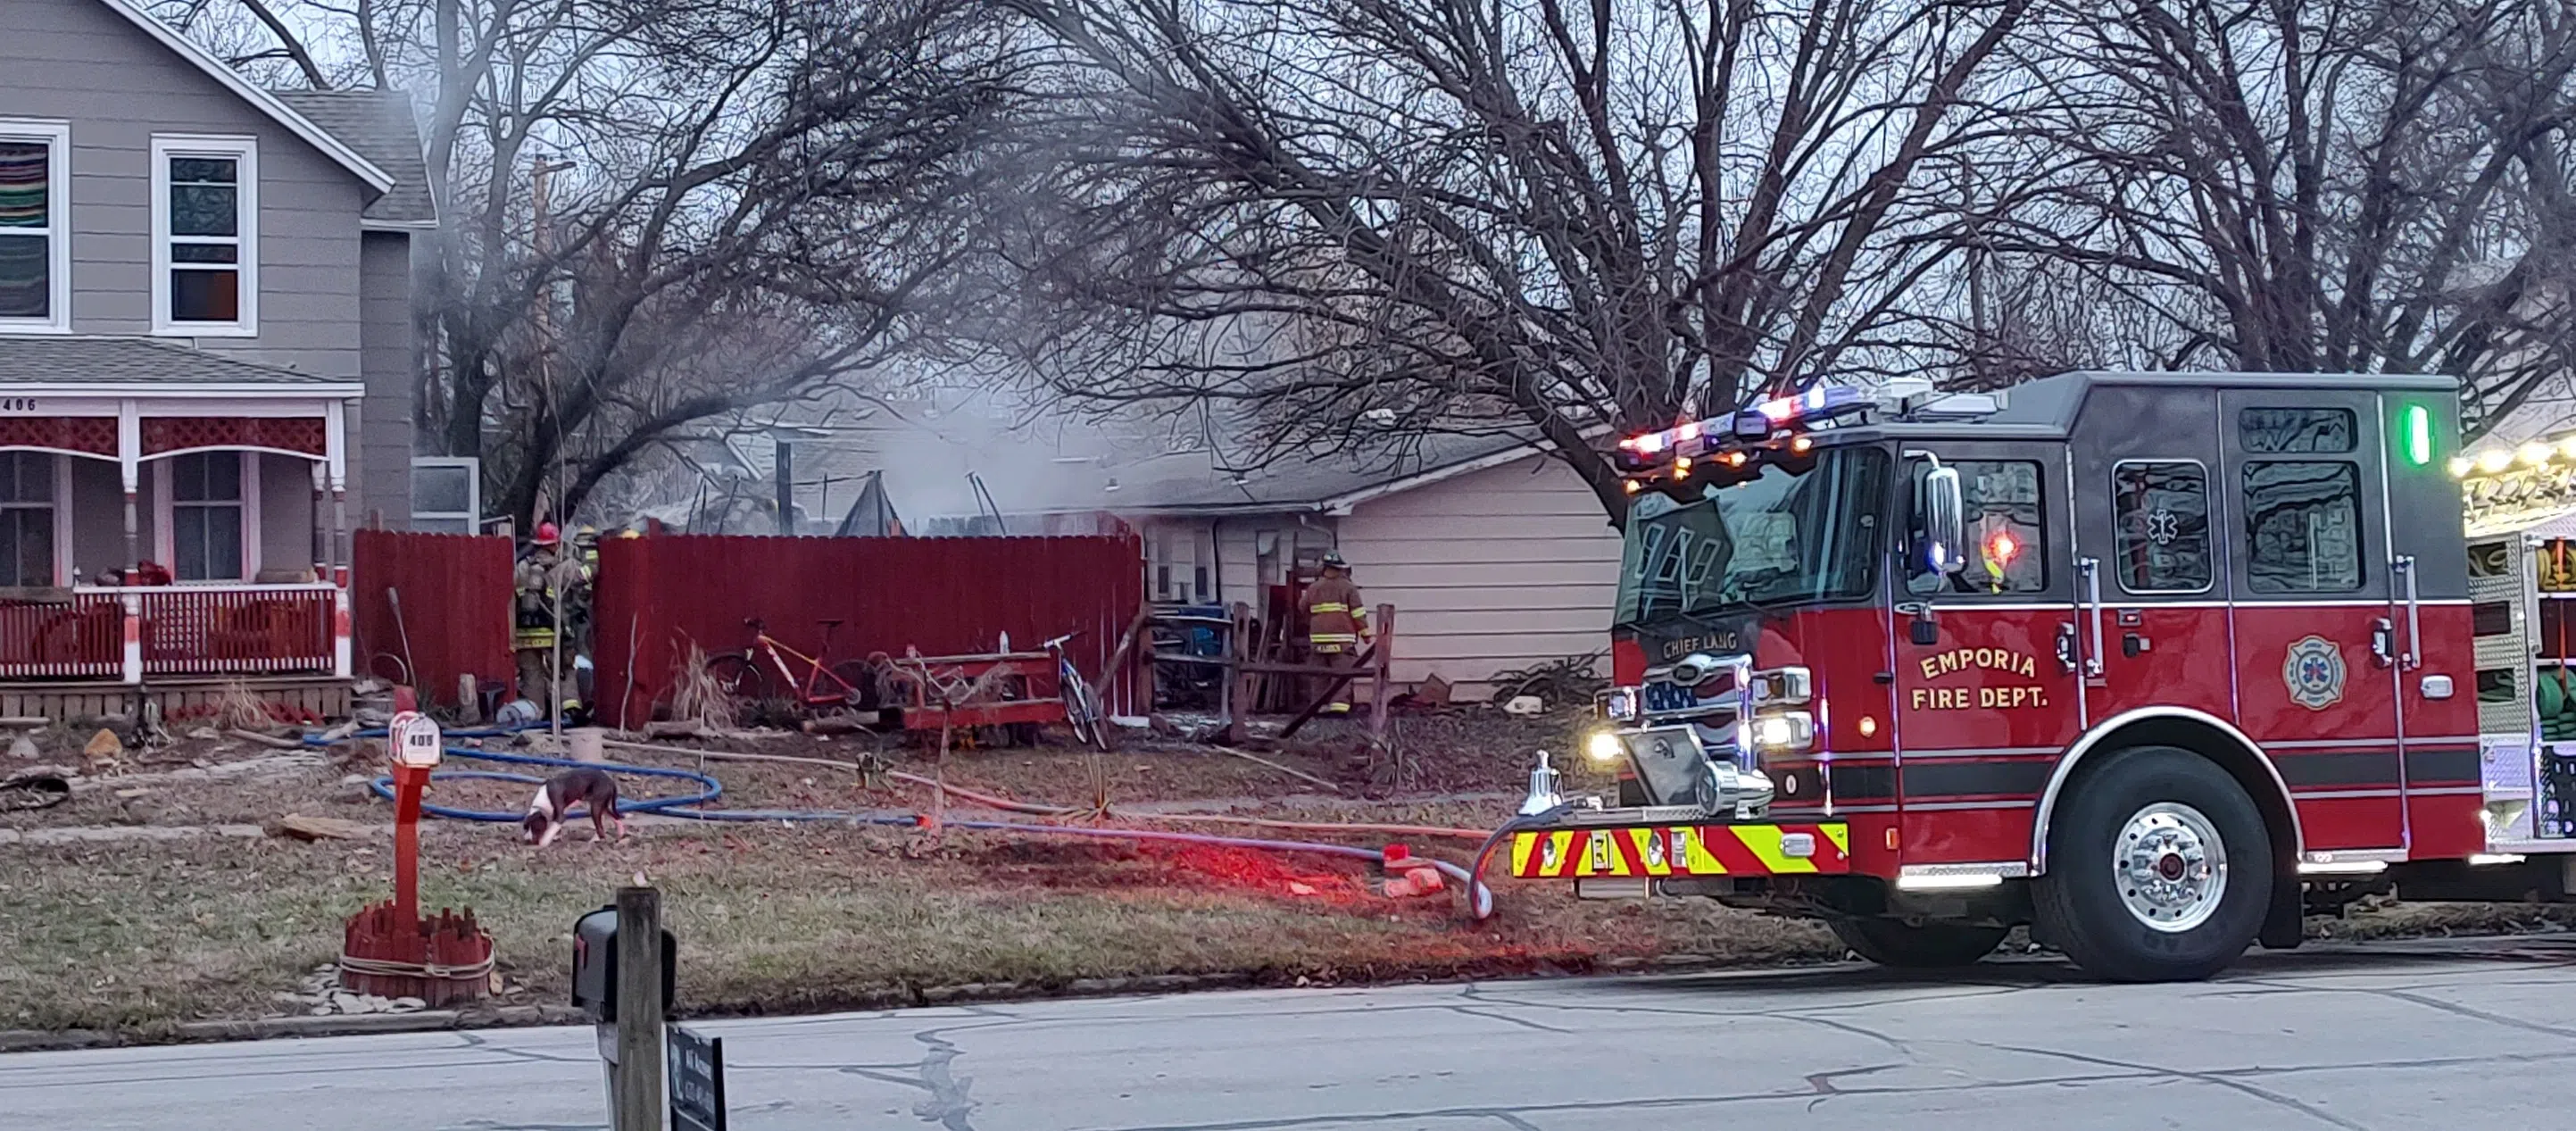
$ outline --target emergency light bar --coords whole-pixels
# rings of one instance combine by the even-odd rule
[[[1768,439],[1781,427],[1810,422],[1818,423],[1871,404],[1862,391],[1847,387],[1818,387],[1793,396],[1765,400],[1736,413],[1719,429],[1700,421],[1686,421],[1669,429],[1629,436],[1617,445],[1623,469],[1637,471],[1658,465],[1667,459],[1686,460],[1704,456],[1721,446],[1721,440],[1758,441]]]

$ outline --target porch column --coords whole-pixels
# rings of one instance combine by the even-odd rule
[[[328,485],[332,495],[331,564],[335,567],[333,580],[338,581],[337,570],[350,562],[350,548],[347,543],[346,498],[346,469],[347,416],[356,409],[357,401],[347,401],[327,405],[325,415],[325,447]]]
[[[323,460],[308,461],[311,490],[311,506],[308,517],[309,553],[315,572],[315,581],[331,581],[329,558],[331,547],[328,541],[328,530],[325,523],[326,469]]]
[[[136,402],[130,399],[120,401],[117,430],[117,451],[123,495],[123,514],[125,541],[125,568],[132,571],[140,566],[138,513],[139,471],[142,448],[139,417]]]

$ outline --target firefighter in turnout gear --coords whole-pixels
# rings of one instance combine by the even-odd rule
[[[1366,609],[1359,589],[1348,577],[1348,564],[1337,552],[1329,552],[1321,559],[1322,577],[1306,589],[1304,599],[1312,654],[1318,662],[1338,670],[1355,666],[1358,647],[1370,637]],[[1327,714],[1349,714],[1348,680],[1335,685],[1331,699],[1322,710]]]
[[[541,713],[559,709],[569,714],[579,709],[572,661],[575,657],[574,641],[560,638],[559,610],[583,581],[581,563],[564,555],[559,530],[553,522],[539,524],[528,553],[518,563],[514,576],[515,611],[513,640],[520,697],[540,705]],[[558,675],[567,698],[561,705],[552,702]],[[571,620],[569,609],[562,611],[562,620]]]

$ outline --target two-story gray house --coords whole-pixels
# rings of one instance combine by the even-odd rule
[[[0,36],[0,680],[149,681],[291,673],[347,679],[347,530],[373,512],[397,527],[407,512],[415,347],[410,299],[412,236],[435,226],[409,101],[396,92],[263,91],[126,0],[7,0],[8,34]],[[0,714],[16,714],[9,688],[0,683]]]

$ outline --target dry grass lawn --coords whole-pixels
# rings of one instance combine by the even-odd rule
[[[1526,888],[1506,891],[1507,915],[1482,927],[1465,924],[1448,897],[1393,901],[1366,893],[1360,862],[1091,843],[1009,843],[958,835],[927,859],[908,859],[895,835],[842,829],[667,829],[618,847],[563,843],[539,856],[489,837],[438,829],[427,843],[423,898],[428,906],[471,905],[496,939],[503,975],[537,1001],[563,1001],[571,922],[641,870],[663,891],[667,916],[682,942],[681,1009],[693,1013],[778,1013],[886,1003],[891,992],[973,982],[1023,981],[1041,989],[1078,979],[1160,974],[1241,973],[1266,982],[1379,980],[1593,968],[1611,958],[1710,953],[1747,964],[1827,960],[1840,952],[1817,928],[1700,905],[1604,906]],[[0,1028],[117,1030],[148,1037],[178,1020],[275,1014],[271,995],[337,953],[341,919],[385,891],[386,849],[269,841],[0,848]]]

